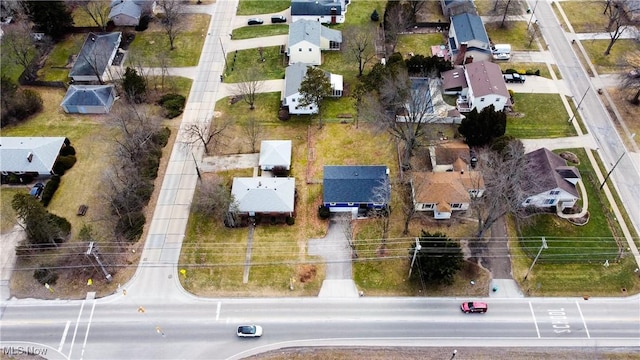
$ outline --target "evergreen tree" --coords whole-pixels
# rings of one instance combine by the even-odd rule
[[[307,70],[306,74],[301,83],[299,90],[301,96],[300,105],[303,106],[317,106],[318,120],[319,127],[322,127],[322,116],[321,112],[323,99],[331,94],[332,90],[330,80],[326,73],[320,68],[309,66]]]
[[[34,23],[37,30],[41,32],[55,40],[60,40],[70,29],[73,25],[73,20],[71,12],[67,7],[67,2],[63,1],[27,1],[26,5],[31,19]]]
[[[452,284],[455,274],[462,268],[463,260],[463,255],[460,246],[457,242],[447,238],[445,234],[439,232],[433,233],[428,233],[423,230],[419,239],[420,248],[416,251],[416,245],[413,244],[409,254],[416,257],[415,265],[418,271],[412,271],[412,278],[418,277],[423,283]]]
[[[490,105],[478,113],[476,109],[466,114],[459,127],[458,132],[465,137],[466,143],[470,146],[482,146],[490,144],[493,140],[504,135],[506,130],[506,113],[502,111],[496,112],[494,106]]]

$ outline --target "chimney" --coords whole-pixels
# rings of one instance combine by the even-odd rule
[[[28,163],[29,161],[31,164],[33,157],[33,153],[31,152],[29,152],[27,156]]]
[[[460,44],[460,46],[459,51],[456,57],[454,66],[455,65],[462,65],[464,62],[466,55],[467,48],[468,44],[465,42],[464,42]]]
[[[470,56],[466,57],[464,62],[465,64],[469,64],[473,62],[474,59],[473,56]]]

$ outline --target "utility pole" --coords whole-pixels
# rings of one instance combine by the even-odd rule
[[[590,89],[590,87],[588,87],[578,104],[577,105],[575,113],[574,111],[571,117],[568,121],[570,123],[572,122],[575,117],[576,114],[580,108],[582,102],[585,98],[587,94]]]
[[[100,259],[97,245],[94,245],[94,243],[92,240],[89,244],[89,247],[86,253],[86,257],[87,255],[91,260],[93,256],[93,258],[100,267],[108,283],[112,281],[112,276],[108,273]]]
[[[542,237],[542,245],[539,250],[534,260],[524,277],[524,280],[526,280],[530,272],[534,266],[537,260],[541,254],[542,250],[549,248],[547,247],[546,238],[544,237]]]
[[[225,50],[223,46],[222,39],[223,38],[219,37],[219,40],[223,56],[223,58],[225,66],[225,71],[227,67],[226,55]]]
[[[412,269],[416,259],[417,255],[417,254],[421,249],[421,245],[417,236],[415,239],[415,247],[413,253],[413,255],[409,272],[409,279],[412,273]]]
[[[198,179],[201,180],[201,174],[199,169],[198,164],[196,160],[195,156],[192,151],[191,154],[195,164],[195,168],[197,173]]]
[[[527,30],[529,30],[530,26],[534,16],[538,1],[539,0],[536,0],[533,10],[532,10],[530,19],[527,26]]]
[[[626,153],[626,149],[620,156],[609,172],[607,174],[599,188],[601,191],[611,174],[615,169]],[[632,141],[636,134],[634,133],[630,136],[631,139]]]

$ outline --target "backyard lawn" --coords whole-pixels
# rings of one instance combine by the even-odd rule
[[[69,80],[69,72],[71,68],[70,57],[79,53],[87,36],[86,34],[70,34],[63,40],[55,45],[54,47],[47,57],[45,64],[38,72],[39,79],[46,81],[60,81],[65,82]]]
[[[444,38],[442,33],[433,33],[429,34],[403,34],[399,36],[396,51],[402,54],[405,58],[409,58],[409,53],[413,53],[416,55],[420,54],[426,57],[431,57],[431,46],[441,45],[444,44]]]
[[[569,117],[560,97],[558,94],[536,94],[514,93],[515,102],[514,110],[519,116],[508,116],[506,134],[520,138],[550,138],[572,136],[577,134],[573,126],[568,121]]]

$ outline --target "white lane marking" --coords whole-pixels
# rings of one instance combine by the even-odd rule
[[[81,317],[85,303],[86,300],[82,300],[81,306],[76,323],[70,347],[70,351],[68,355],[67,354],[67,359],[71,359],[71,356],[73,349],[74,344],[78,329]]]
[[[67,334],[70,326],[70,321],[67,321],[60,343],[58,348],[57,351],[60,352],[62,351],[62,348],[66,339]]]
[[[87,341],[89,332],[96,303],[94,300],[90,314],[89,320],[88,321],[87,328],[84,339],[81,353],[81,357],[80,360],[82,360],[84,354]]]
[[[580,307],[579,303],[576,300],[576,305],[583,323],[587,336],[590,340],[590,334],[587,325]]]
[[[533,308],[531,302],[529,302],[529,305],[530,309],[534,322],[534,323],[536,330],[538,338],[541,338],[539,329],[537,323],[537,322]]]
[[[219,301],[217,305],[216,317],[216,321],[220,320],[219,319],[221,308],[221,302]]]

